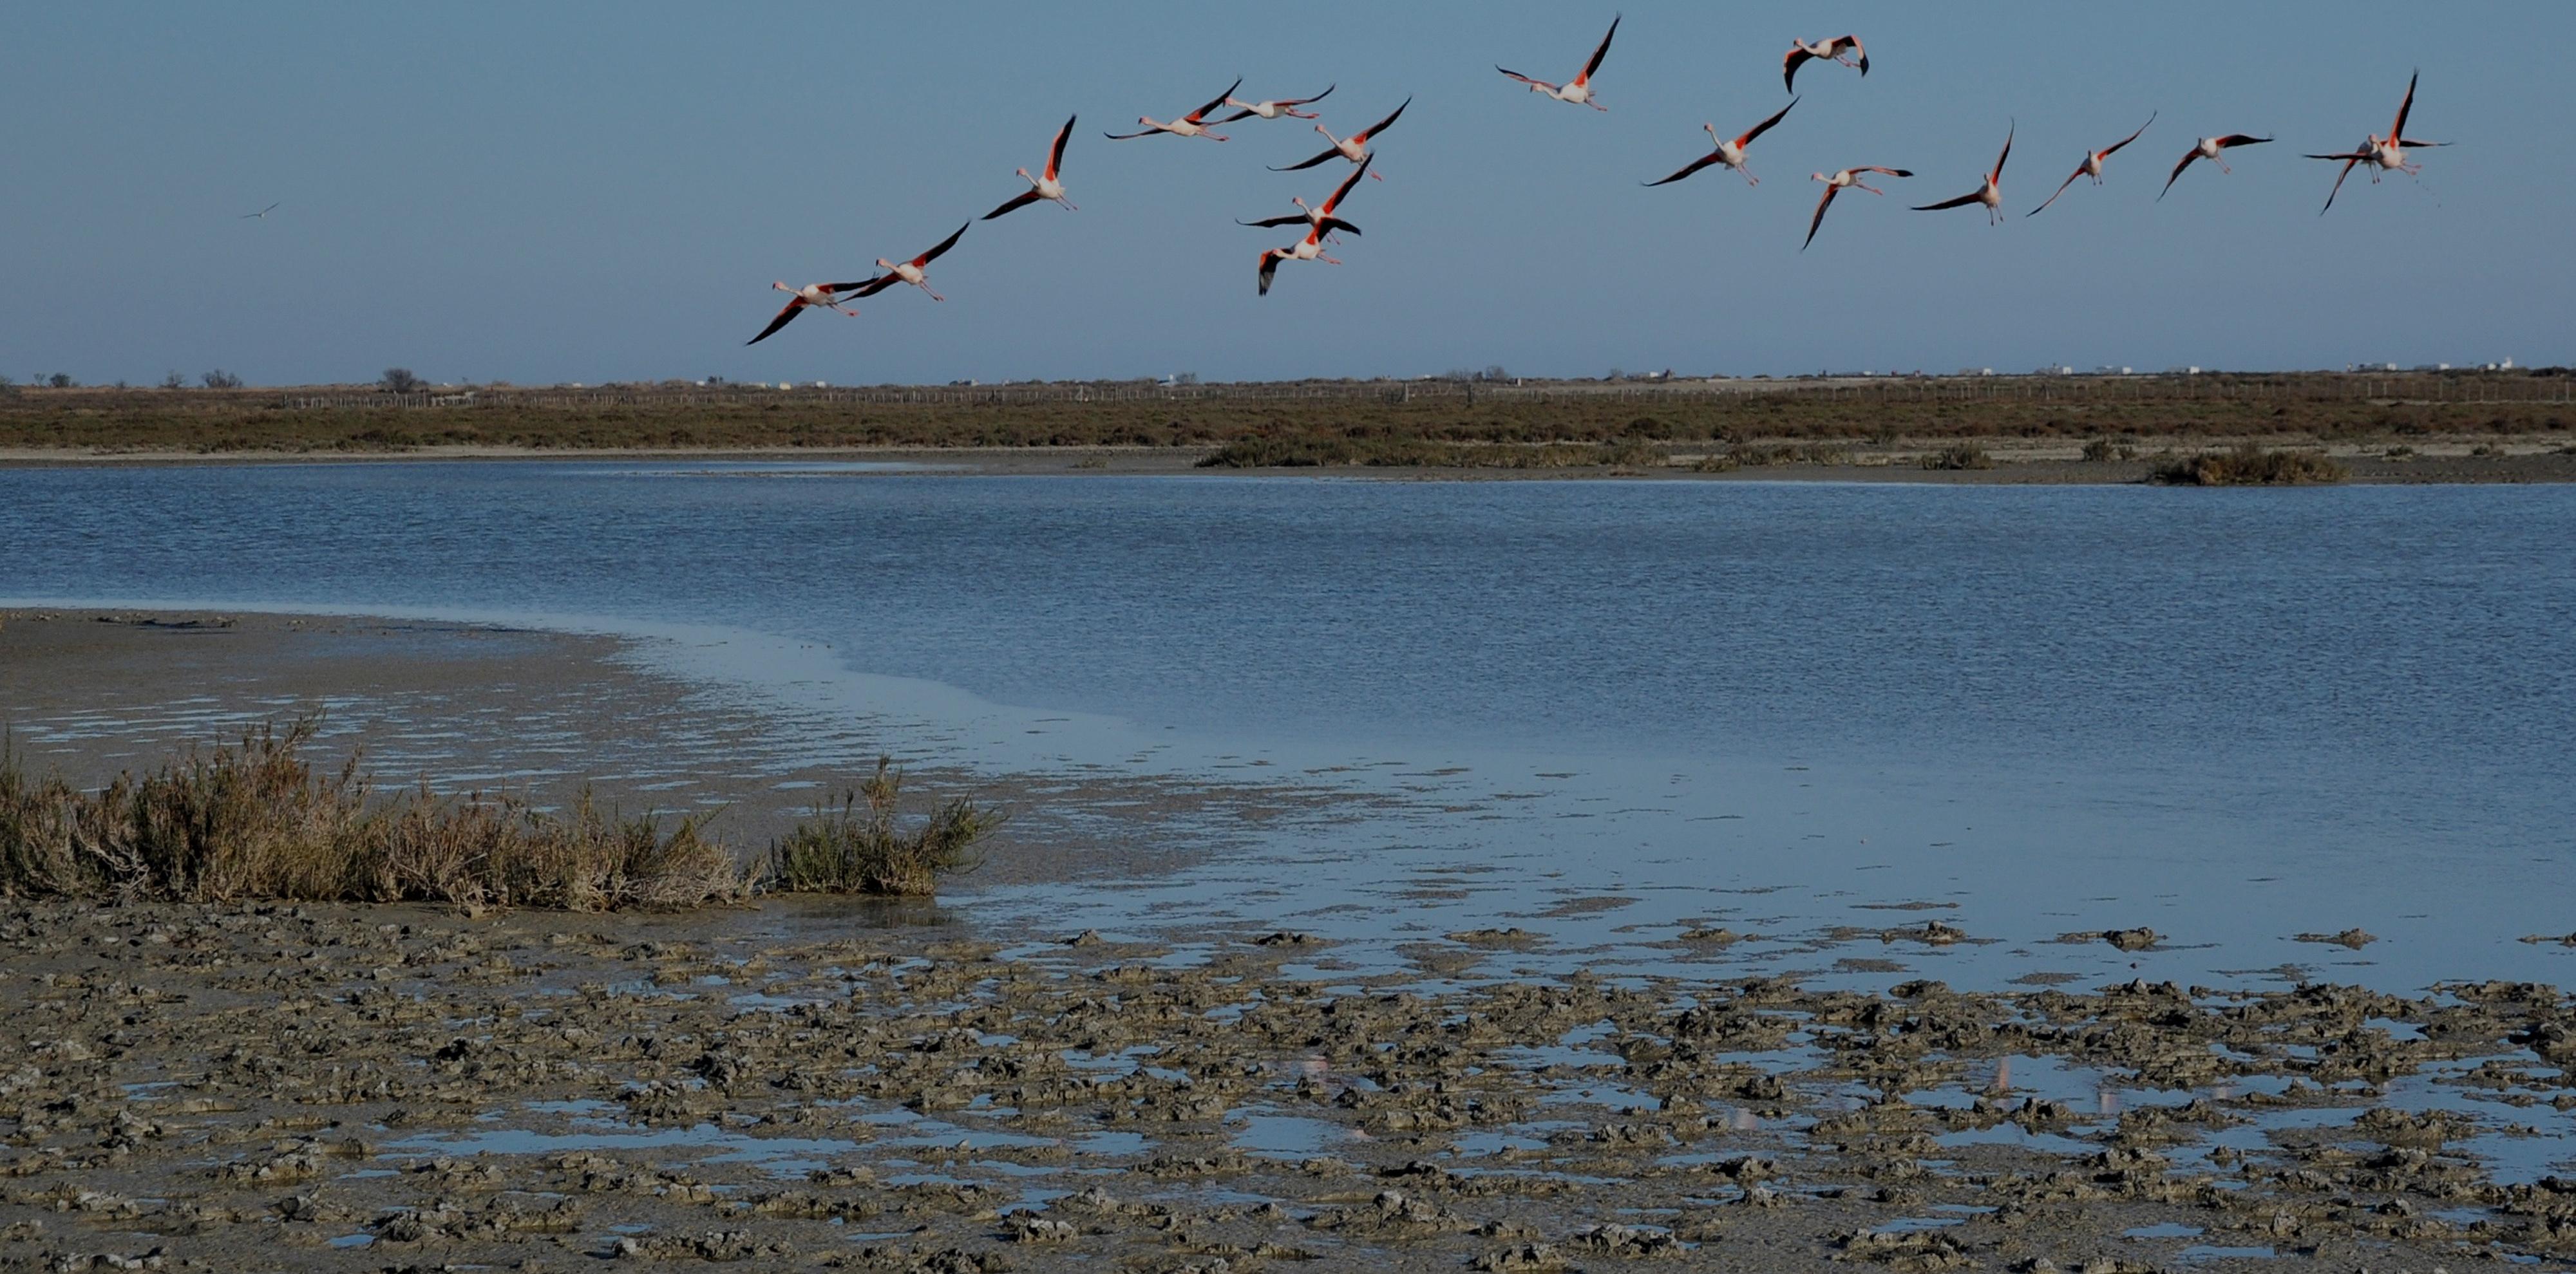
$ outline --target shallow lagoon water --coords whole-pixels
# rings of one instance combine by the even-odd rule
[[[1192,872],[1103,890],[980,891],[964,905],[998,919],[1182,934],[1260,924],[1394,945],[1477,928],[1524,928],[1539,946],[1495,948],[1488,968],[1652,965],[1685,926],[1716,923],[1756,938],[1724,949],[1729,966],[1989,984],[2036,971],[2245,982],[2302,975],[2412,989],[2446,977],[2570,979],[2576,951],[2517,939],[2576,929],[2576,786],[2576,488],[2426,487],[2252,491],[1583,481],[1438,483],[1224,477],[980,476],[792,465],[577,462],[0,470],[0,602],[113,602],[489,618],[651,636],[656,658],[811,719],[858,723],[814,746],[856,758],[881,743],[1010,771],[1169,773],[1341,786],[1393,801],[1277,820]],[[2053,942],[2060,933],[2144,924],[2168,936],[2145,953]],[[2291,940],[2358,926],[2383,939],[2359,952]],[[1966,933],[1954,944],[1906,938],[1930,920]]]

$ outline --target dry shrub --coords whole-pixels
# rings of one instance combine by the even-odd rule
[[[1924,455],[1918,462],[1921,469],[1939,471],[1959,471],[1992,469],[1994,463],[1991,457],[1983,448],[1968,443],[1946,447],[1940,451]]]
[[[150,775],[125,774],[97,792],[81,792],[57,777],[32,781],[13,757],[0,757],[0,895],[109,896],[197,902],[273,899],[328,901],[410,901],[583,910],[694,905],[744,896],[749,887],[733,854],[702,835],[702,819],[618,819],[584,795],[567,816],[541,812],[516,799],[440,798],[422,790],[376,801],[354,758],[336,774],[317,773],[300,755],[320,724],[309,717],[280,730],[265,725],[234,746],[193,751]]]
[[[2212,486],[2331,484],[2344,481],[2350,475],[2345,466],[2319,452],[2299,450],[2268,450],[2248,443],[2230,452],[2217,452],[2178,457],[2159,465],[2150,476],[2158,484]]]
[[[940,877],[981,865],[980,843],[1003,823],[1004,816],[962,796],[938,804],[914,827],[906,831],[898,817],[903,774],[882,756],[874,773],[835,805],[826,805],[771,847],[770,872],[773,885],[784,892],[853,893],[895,896],[933,896]]]

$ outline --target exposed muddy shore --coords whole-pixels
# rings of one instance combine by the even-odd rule
[[[2326,987],[2246,995],[2142,983],[1992,996],[1912,983],[1880,996],[1700,977],[1447,983],[1432,973],[1474,937],[1427,945],[1424,970],[1363,978],[1337,971],[1331,948],[1290,934],[1218,934],[1205,960],[1078,935],[1013,947],[914,927],[880,908],[783,905],[662,917],[466,919],[417,909],[108,907],[16,903],[0,926],[12,1027],[0,1045],[0,1260],[28,1268],[91,1268],[98,1257],[198,1268],[578,1268],[593,1259],[859,1269],[1599,1268],[1658,1256],[1766,1268],[2141,1270],[2262,1256],[2264,1269],[2421,1269],[2478,1258],[2576,1260],[2576,1185],[2516,1151],[2576,1107],[2569,1002],[2547,987],[2480,984],[2413,999]]]

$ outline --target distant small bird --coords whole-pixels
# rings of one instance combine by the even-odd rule
[[[1238,112],[1213,122],[1220,124],[1227,124],[1254,117],[1269,120],[1288,118],[1312,120],[1319,118],[1318,114],[1294,109],[1328,98],[1336,85],[1308,98],[1244,103],[1227,96],[1226,103],[1241,108]]]
[[[1855,35],[1844,35],[1813,44],[1793,39],[1793,45],[1783,58],[1784,82],[1788,91],[1794,93],[1794,78],[1803,65],[1812,60],[1826,60],[1841,65],[1855,67],[1865,78],[1871,66],[1861,40]]]
[[[1358,227],[1340,219],[1336,214],[1338,207],[1367,172],[1374,155],[1356,167],[1340,186],[1320,206],[1308,207],[1301,197],[1292,197],[1292,202],[1302,210],[1299,214],[1237,224],[1262,228],[1275,228],[1295,224],[1305,224],[1328,235],[1335,233],[1363,234]]]
[[[2129,136],[2101,151],[2088,152],[2087,157],[2049,199],[2025,216],[2035,216],[2054,203],[2078,178],[2090,176],[2098,187],[2103,184],[2104,160],[2136,141],[2153,122],[2160,112],[2151,112],[2150,120]]]
[[[1979,190],[1970,194],[1931,205],[1921,206],[1913,209],[1919,211],[1947,210],[1981,203],[1990,213],[1990,225],[2001,225],[2000,176],[2008,159],[2017,130],[2017,120],[2008,131],[2007,141],[1994,167],[1986,176]]]
[[[1782,121],[1798,101],[1794,98],[1790,104],[1731,141],[1722,138],[1715,130],[1713,123],[1704,123],[1704,128],[1711,136],[1714,148],[1710,153],[1692,162],[1664,179],[1643,184],[1652,187],[1678,182],[1709,166],[1721,164],[1739,173],[1751,185],[1759,185],[1759,178],[1750,173],[1746,166],[1747,152],[1750,144]]]
[[[1017,175],[1030,182],[1032,189],[1004,203],[981,219],[989,221],[1041,200],[1051,200],[1070,210],[1079,210],[1068,201],[1066,189],[1058,178],[1065,148],[1076,117],[1069,117],[1055,138],[1041,176],[1032,177],[1025,167],[1017,169]]]
[[[1529,90],[1569,104],[1588,105],[1603,112],[1607,109],[1594,99],[1591,81],[1604,60],[1619,27],[1621,17],[1614,14],[1614,20],[1604,38],[1581,72],[1569,83],[1561,85],[1537,79],[1497,66],[1499,72],[1527,86]]]
[[[2404,137],[2420,75],[2411,75],[2409,85],[2387,136],[2367,135],[2364,142],[2353,152],[2306,156],[2310,158],[2343,161],[2343,167],[2320,215],[2330,210],[2342,184],[2356,165],[2368,165],[2372,170],[2372,182],[2377,185],[2384,171],[2397,171],[2412,176],[2420,173],[2420,165],[2409,161],[2406,156],[2406,149],[2440,147],[2450,143],[2413,140]]]
[[[876,294],[898,282],[907,283],[919,287],[938,302],[946,299],[930,288],[926,281],[926,266],[954,247],[969,226],[962,224],[958,231],[909,262],[896,263],[880,258],[874,263],[887,273],[858,286],[854,299],[863,299]]]
[[[271,212],[281,205],[281,202],[275,202],[259,211],[251,214],[244,214],[236,219],[263,219]]]
[[[855,292],[864,287],[864,283],[812,283],[800,288],[791,288],[782,281],[773,283],[773,289],[793,293],[791,299],[747,345],[758,344],[790,323],[807,308],[827,308],[856,318],[856,311],[844,308],[836,298],[837,293]]]
[[[2222,157],[2224,151],[2233,147],[2268,143],[2275,139],[2241,134],[2232,134],[2223,136],[2202,138],[2185,154],[2172,171],[2166,186],[2159,196],[2159,201],[2167,194],[2183,172],[2196,161],[2207,159],[2217,164],[2224,175],[2233,173]]]
[[[1814,212],[1809,231],[1801,249],[1802,253],[1811,245],[1825,215],[1835,198],[1843,189],[1855,187],[1876,195],[1884,195],[1884,191],[1867,185],[1859,180],[1860,173],[1877,173],[1898,178],[1910,178],[1913,174],[1907,170],[1873,166],[1841,170],[1829,176],[1823,173],[1810,174],[1813,180],[1824,182],[1826,188]]]
[[[1371,158],[1370,143],[1379,135],[1395,124],[1409,106],[1411,100],[1409,96],[1395,111],[1380,121],[1346,138],[1335,139],[1329,129],[1318,122],[1314,129],[1333,144],[1324,152],[1308,160],[1285,167],[1272,167],[1271,171],[1300,171],[1321,165],[1338,155],[1354,164],[1362,164]],[[1373,179],[1383,180],[1382,175],[1372,174]]]
[[[1293,246],[1266,250],[1260,258],[1258,277],[1258,295],[1266,296],[1273,284],[1277,267],[1282,261],[1319,261],[1336,266],[1344,263],[1323,254],[1321,240],[1323,228],[1317,225],[1311,227],[1305,238]]]
[[[1229,138],[1207,131],[1205,116],[1210,112],[1226,104],[1241,82],[1240,78],[1222,94],[1178,120],[1168,124],[1156,121],[1150,117],[1140,117],[1138,122],[1145,127],[1138,132],[1124,135],[1105,134],[1110,140],[1130,140],[1160,133],[1183,137],[1205,137],[1211,141],[1224,142]]]

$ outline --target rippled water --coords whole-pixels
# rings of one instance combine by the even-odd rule
[[[831,707],[908,715],[962,754],[1010,768],[1097,765],[1354,783],[1408,798],[1404,814],[1293,820],[1259,837],[1261,852],[1078,901],[991,893],[977,906],[1106,926],[1262,923],[1397,939],[1508,925],[1615,955],[1710,921],[1766,938],[1731,950],[1783,968],[1831,968],[1818,939],[1877,930],[1891,965],[1967,981],[2033,970],[2249,976],[2284,964],[2398,986],[2473,975],[2569,979],[2576,952],[2517,939],[2576,929],[2576,487],[2419,487],[2257,491],[1577,481],[1447,483],[904,472],[869,466],[553,462],[0,470],[0,600],[107,600],[487,615],[677,635],[675,660]],[[2134,955],[2051,941],[2064,932],[2135,925],[2168,934],[2164,948]],[[2385,940],[2355,953],[2291,939],[2359,925]],[[1955,945],[1907,940],[1930,919],[1966,932]]]

